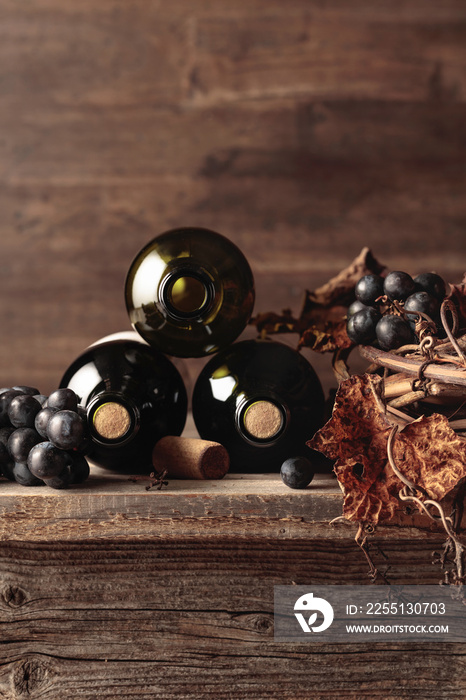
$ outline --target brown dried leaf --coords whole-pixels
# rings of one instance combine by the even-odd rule
[[[300,332],[299,321],[293,317],[291,312],[289,309],[285,309],[279,314],[272,312],[267,312],[261,313],[251,320],[251,323],[254,324],[259,332],[265,332],[269,334],[286,333],[296,333]]]
[[[336,460],[334,470],[345,492],[343,512],[346,519],[376,524],[380,520],[390,519],[399,505],[396,495],[400,487],[400,480],[391,478],[392,470],[385,471],[387,460],[386,444],[393,424],[385,413],[385,407],[382,399],[383,381],[379,376],[366,374],[361,376],[355,375],[340,384],[336,397],[332,417],[314,436],[308,444],[311,448],[321,451],[329,458]],[[393,488],[394,480],[397,488]]]
[[[260,332],[269,334],[286,333],[296,333],[300,335],[299,348],[308,347],[317,352],[323,353],[351,347],[351,342],[346,333],[345,317],[348,305],[354,300],[354,286],[361,276],[371,273],[380,274],[386,269],[374,257],[369,248],[365,247],[352,263],[345,268],[337,275],[315,291],[306,291],[302,309],[298,318],[294,318],[290,310],[285,308],[280,315],[274,312],[258,313],[250,322]]]
[[[349,520],[374,524],[391,519],[400,505],[398,494],[403,484],[390,467],[387,457],[387,440],[393,424],[393,418],[388,416],[382,399],[383,381],[379,376],[367,375],[353,376],[341,383],[337,393],[332,417],[321,430],[316,433],[308,445],[336,461],[334,470],[345,492],[343,514]],[[444,415],[435,414],[429,417],[424,416],[404,427],[398,434],[393,446],[393,456],[399,471],[413,483],[425,489],[430,498],[440,500],[453,489],[466,474],[466,441],[455,434]]]
[[[383,274],[386,269],[374,256],[372,252],[368,247],[364,247],[356,258],[345,268],[332,278],[325,284],[312,292],[306,291],[306,297],[300,318],[307,317],[314,307],[328,307],[339,306],[348,307],[350,303],[354,300],[354,288],[359,279],[364,275],[369,274]]]
[[[314,326],[305,330],[302,334],[299,343],[299,348],[306,347],[310,348],[315,351],[320,353],[329,352],[334,352],[340,349],[350,348],[352,343],[347,334],[346,329],[346,321],[343,320],[338,323],[332,324],[326,324],[325,330],[321,330]]]
[[[398,434],[394,444],[393,455],[397,467],[402,474],[417,485],[423,487],[432,499],[440,500],[456,487],[459,481],[466,476],[466,440],[458,436],[449,425],[446,417],[439,414],[434,414],[430,416],[423,416],[409,424]]]

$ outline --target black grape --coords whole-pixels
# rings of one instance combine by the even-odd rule
[[[34,427],[36,414],[41,410],[41,404],[31,395],[27,394],[23,394],[13,397],[10,403],[8,411],[8,417],[12,425],[17,428],[24,427]]]
[[[41,441],[41,437],[34,429],[27,427],[22,427],[15,430],[11,435],[8,441],[8,450],[14,462],[19,462],[26,463],[28,458],[29,453],[33,446]]]
[[[85,424],[81,417],[76,413],[70,410],[61,410],[52,415],[48,422],[46,430],[48,439],[58,448],[66,450],[79,448],[85,436]]]
[[[377,342],[382,350],[389,351],[413,342],[413,334],[408,322],[399,316],[392,315],[388,315],[381,318],[376,327]]]
[[[16,389],[8,389],[0,394],[0,426],[9,426],[11,425],[8,413],[10,406],[12,400],[17,396],[23,395],[23,393]]]
[[[23,385],[16,385],[12,387],[13,390],[17,390],[19,391],[23,394],[32,395],[38,395],[40,394],[39,390],[34,387]]]
[[[347,322],[347,333],[350,340],[357,344],[368,344],[375,340],[376,336],[376,325],[380,318],[380,314],[373,307],[367,307],[359,311],[350,317]]]
[[[60,473],[55,476],[48,478],[44,478],[45,484],[50,487],[56,489],[63,489],[67,488],[71,483],[71,474],[70,469],[67,464]]]
[[[424,291],[417,291],[408,297],[405,302],[404,307],[405,312],[409,313],[410,318],[415,319],[417,313],[424,313],[432,319],[435,320],[439,317],[440,305],[438,300],[426,292]]]
[[[20,484],[26,486],[36,486],[43,485],[44,481],[32,474],[27,464],[23,463],[16,462],[13,467],[12,471],[15,481]]]
[[[393,271],[386,276],[384,283],[384,293],[392,300],[404,301],[409,296],[415,292],[415,285],[414,281],[410,275],[401,271]]]
[[[78,408],[78,398],[75,392],[68,388],[60,388],[51,393],[48,398],[46,404],[48,407],[60,410],[70,410],[76,412]]]
[[[355,287],[355,295],[357,300],[367,306],[376,306],[376,300],[384,294],[384,281],[382,277],[372,274],[368,274],[360,278]]]
[[[295,457],[286,459],[281,466],[280,473],[283,483],[289,487],[295,489],[303,489],[311,482],[314,476],[314,470],[311,461],[305,457]]]
[[[47,438],[47,426],[50,419],[58,410],[53,408],[47,407],[43,407],[37,414],[35,418],[35,429],[39,434],[42,438]]]
[[[56,476],[66,467],[67,461],[67,453],[57,448],[51,442],[45,441],[39,443],[32,448],[28,457],[27,464],[31,472],[40,479],[48,479]]]
[[[89,477],[90,471],[89,465],[86,459],[83,455],[76,452],[70,452],[69,455],[70,462],[68,466],[70,473],[70,484],[77,484],[82,483]]]
[[[416,289],[426,292],[435,298],[440,302],[442,302],[446,295],[446,284],[442,277],[435,273],[428,272],[426,273],[422,273],[414,278]]]
[[[358,300],[356,300],[352,302],[348,308],[347,313],[346,315],[348,319],[356,313],[369,307],[367,307],[367,306]]]
[[[15,428],[11,426],[7,426],[0,428],[0,443],[4,445],[5,447],[7,446],[10,435],[15,431]]]

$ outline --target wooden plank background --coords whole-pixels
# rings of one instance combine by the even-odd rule
[[[123,300],[123,282],[132,258],[149,239],[173,226],[200,225],[218,230],[240,246],[251,263],[257,282],[256,312],[289,307],[299,311],[304,288],[312,289],[350,262],[366,244],[387,266],[417,272],[434,269],[457,282],[466,268],[466,128],[466,4],[461,0],[350,0],[227,0],[101,0],[0,1],[0,386],[29,382],[46,394],[56,386],[65,368],[85,346],[103,335],[129,327]]]

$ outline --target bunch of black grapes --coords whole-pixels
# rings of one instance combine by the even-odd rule
[[[392,271],[384,278],[373,274],[365,275],[358,280],[355,289],[356,301],[349,307],[347,317],[347,332],[350,339],[357,344],[370,344],[375,343],[383,350],[390,351],[407,344],[417,342],[414,325],[421,314],[427,315],[440,330],[440,306],[446,295],[446,284],[440,276],[434,273],[423,273],[414,278],[402,271]]]
[[[86,480],[89,475],[89,466],[85,456],[89,442],[87,424],[81,415],[76,394],[68,388],[59,389],[47,396],[41,395],[36,388],[24,386],[0,389],[0,474],[9,479],[25,486],[47,485],[53,488],[62,489]]]

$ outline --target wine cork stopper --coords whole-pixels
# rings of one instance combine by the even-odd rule
[[[256,439],[265,440],[275,437],[281,429],[283,424],[283,416],[282,412],[278,406],[270,401],[260,400],[250,405],[246,410],[243,417],[243,423],[244,427],[249,434]]]
[[[229,456],[225,447],[218,443],[197,438],[189,438],[174,436],[166,436],[158,441],[153,450],[152,460],[155,470],[161,472],[168,469],[168,476],[187,479],[221,479],[228,471],[230,464]]]
[[[97,433],[103,438],[109,440],[115,440],[123,437],[129,430],[131,423],[131,418],[129,412],[122,404],[115,402],[107,402],[98,407],[93,416],[93,426]]]

